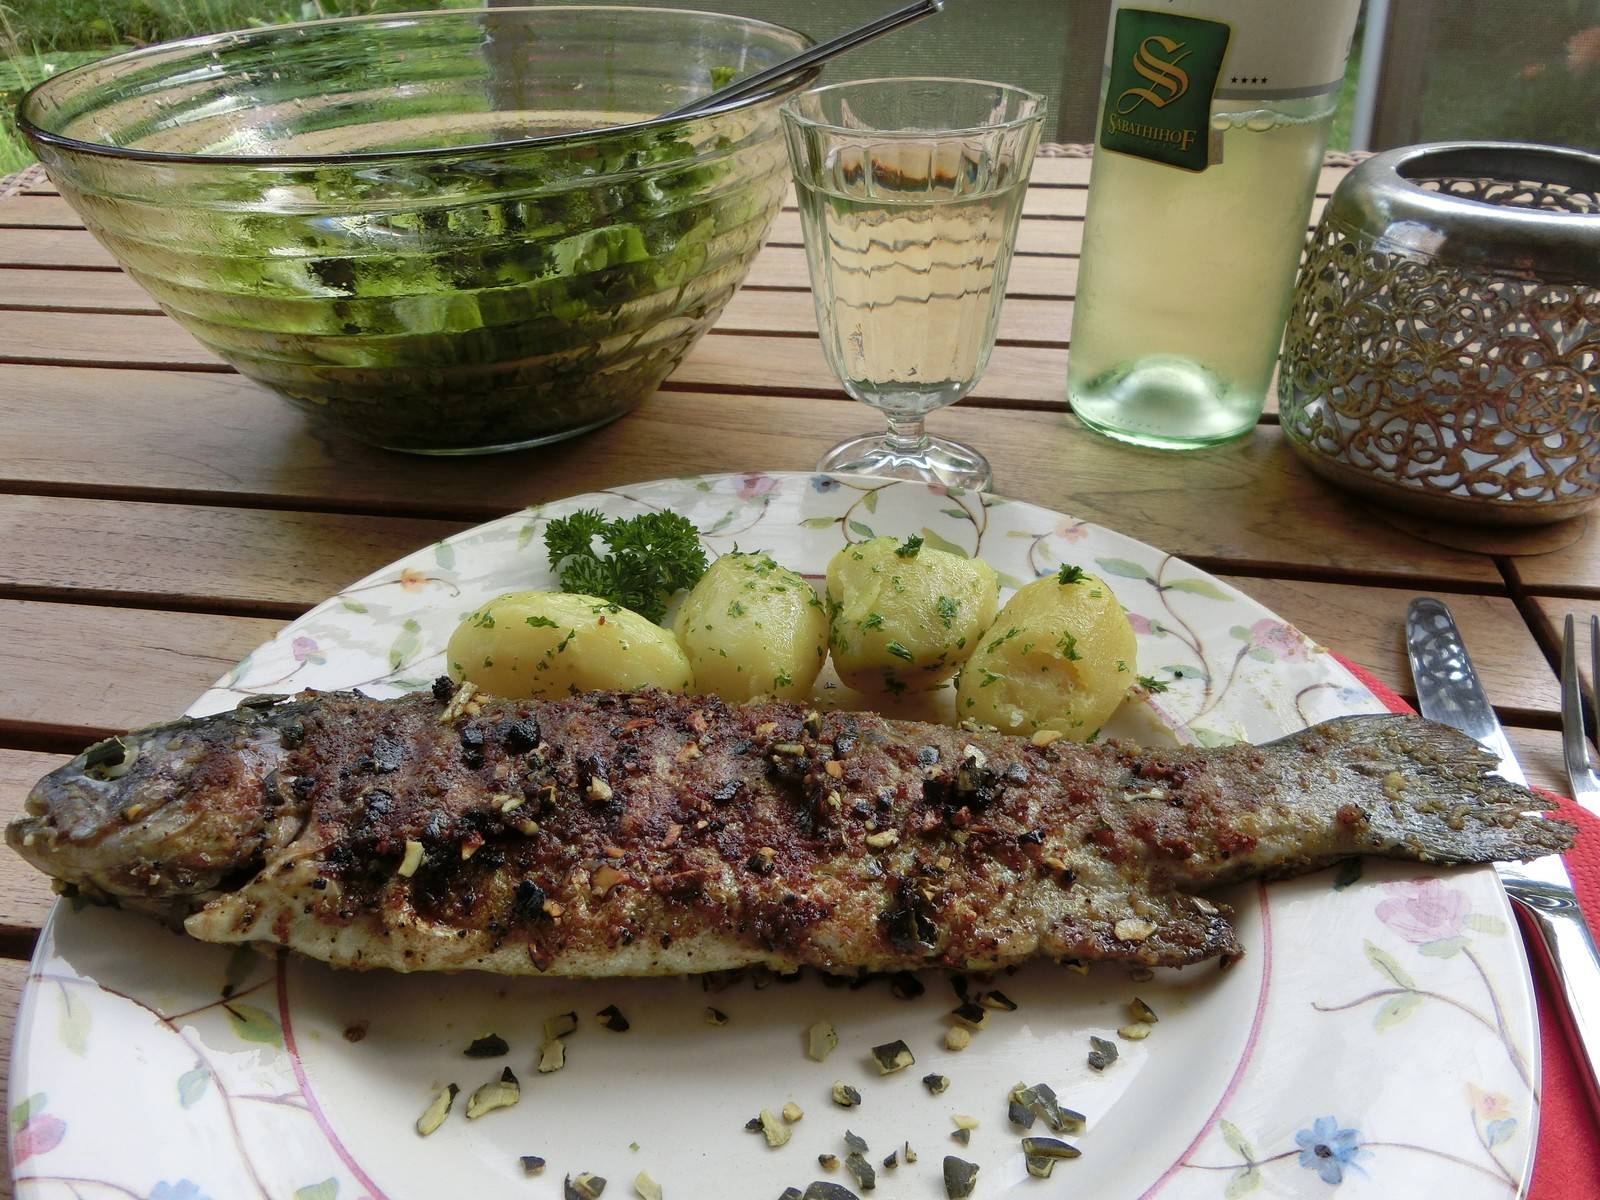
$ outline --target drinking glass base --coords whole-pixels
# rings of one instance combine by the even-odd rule
[[[990,490],[993,480],[991,467],[982,455],[965,445],[943,438],[925,437],[910,447],[899,444],[887,434],[876,434],[854,438],[839,444],[822,457],[818,465],[820,472],[864,474],[927,482],[979,491]]]

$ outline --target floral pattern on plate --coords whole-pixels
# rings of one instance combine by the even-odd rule
[[[12,1077],[10,1154],[21,1198],[128,1196],[141,1200],[380,1200],[477,1192],[555,1196],[563,1175],[593,1170],[620,1195],[643,1169],[675,1196],[762,1197],[822,1176],[816,1154],[839,1153],[846,1125],[872,1143],[875,1161],[910,1140],[920,1161],[879,1170],[879,1190],[903,1197],[941,1196],[940,1159],[951,1151],[980,1164],[979,1197],[1033,1194],[1003,1097],[1018,1079],[1046,1082],[1089,1118],[1080,1159],[1057,1166],[1084,1195],[1174,1197],[1422,1195],[1448,1185],[1455,1200],[1512,1196],[1528,1167],[1536,1122],[1537,1042],[1522,946],[1492,870],[1432,871],[1409,864],[1361,863],[1295,881],[1229,891],[1248,956],[1224,975],[1205,968],[1136,980],[1109,968],[1082,977],[1040,964],[1005,981],[1018,1012],[997,1012],[965,1053],[942,1045],[952,993],[932,974],[923,996],[897,1001],[882,988],[829,989],[816,979],[761,991],[745,983],[714,998],[728,1025],[709,1027],[698,981],[576,981],[353,974],[187,942],[133,915],[60,906],[43,935],[23,998]],[[1144,741],[1263,741],[1332,716],[1382,709],[1333,656],[1229,586],[1132,538],[1028,504],[917,484],[802,474],[744,474],[642,484],[534,507],[429,546],[343,590],[249,655],[192,707],[200,715],[266,692],[357,687],[383,697],[426,686],[441,669],[443,643],[462,616],[499,591],[553,585],[540,540],[544,521],[589,506],[616,515],[669,506],[695,522],[712,552],[760,547],[817,581],[838,546],[885,533],[989,560],[1008,590],[1070,562],[1102,576],[1132,614],[1146,680],[1104,732]],[[427,1140],[410,1128],[431,1095],[449,1081],[469,1091],[502,1068],[462,1058],[464,1043],[491,1029],[506,1037],[525,1093],[518,1107],[468,1123],[458,1110]],[[565,1070],[545,1077],[533,1070],[544,1017],[571,1009],[584,1021]],[[808,1113],[786,1148],[774,1151],[743,1130],[751,1114],[793,1099]],[[865,1063],[866,1047],[898,1037],[913,1045],[915,1069],[879,1079]],[[821,1016],[836,1023],[842,1045],[823,1066],[801,1056],[798,1033]],[[1134,994],[1162,1017],[1145,1041],[1117,1039]],[[950,717],[949,690],[893,702],[897,716]],[[601,1031],[587,1015],[617,1003],[634,1024],[626,1036]],[[1085,1062],[1091,1035],[1118,1043],[1120,1059],[1102,1073]],[[828,1100],[834,1078],[860,1086],[866,1103],[845,1113]],[[954,1111],[980,1118],[967,1149],[946,1141]],[[950,1092],[931,1099],[918,1080],[925,1071],[949,1076]],[[825,674],[818,703],[858,702]],[[521,1154],[550,1160],[542,1180],[522,1176]]]

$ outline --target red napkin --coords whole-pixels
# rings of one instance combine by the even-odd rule
[[[1600,1197],[1600,1123],[1589,1107],[1586,1090],[1558,1011],[1549,998],[1551,986],[1541,977],[1536,988],[1542,1047],[1541,1111],[1537,1152],[1529,1200],[1595,1200]],[[1544,791],[1559,815],[1579,828],[1577,844],[1564,858],[1578,898],[1593,927],[1600,914],[1600,818],[1562,797]],[[1360,666],[1336,656],[1391,712],[1414,712],[1408,703]]]

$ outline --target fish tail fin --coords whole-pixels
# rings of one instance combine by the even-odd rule
[[[1497,759],[1468,736],[1448,726],[1409,716],[1358,716],[1328,722],[1287,739],[1328,754],[1337,785],[1329,790],[1335,834],[1352,842],[1351,852],[1446,864],[1461,864],[1530,859],[1571,848],[1576,831],[1570,823],[1540,815],[1553,805],[1543,797],[1496,774]]]

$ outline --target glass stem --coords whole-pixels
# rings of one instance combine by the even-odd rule
[[[919,414],[891,414],[886,414],[888,427],[885,443],[890,449],[898,453],[910,454],[920,452],[928,446],[929,440],[925,430],[923,416]]]

